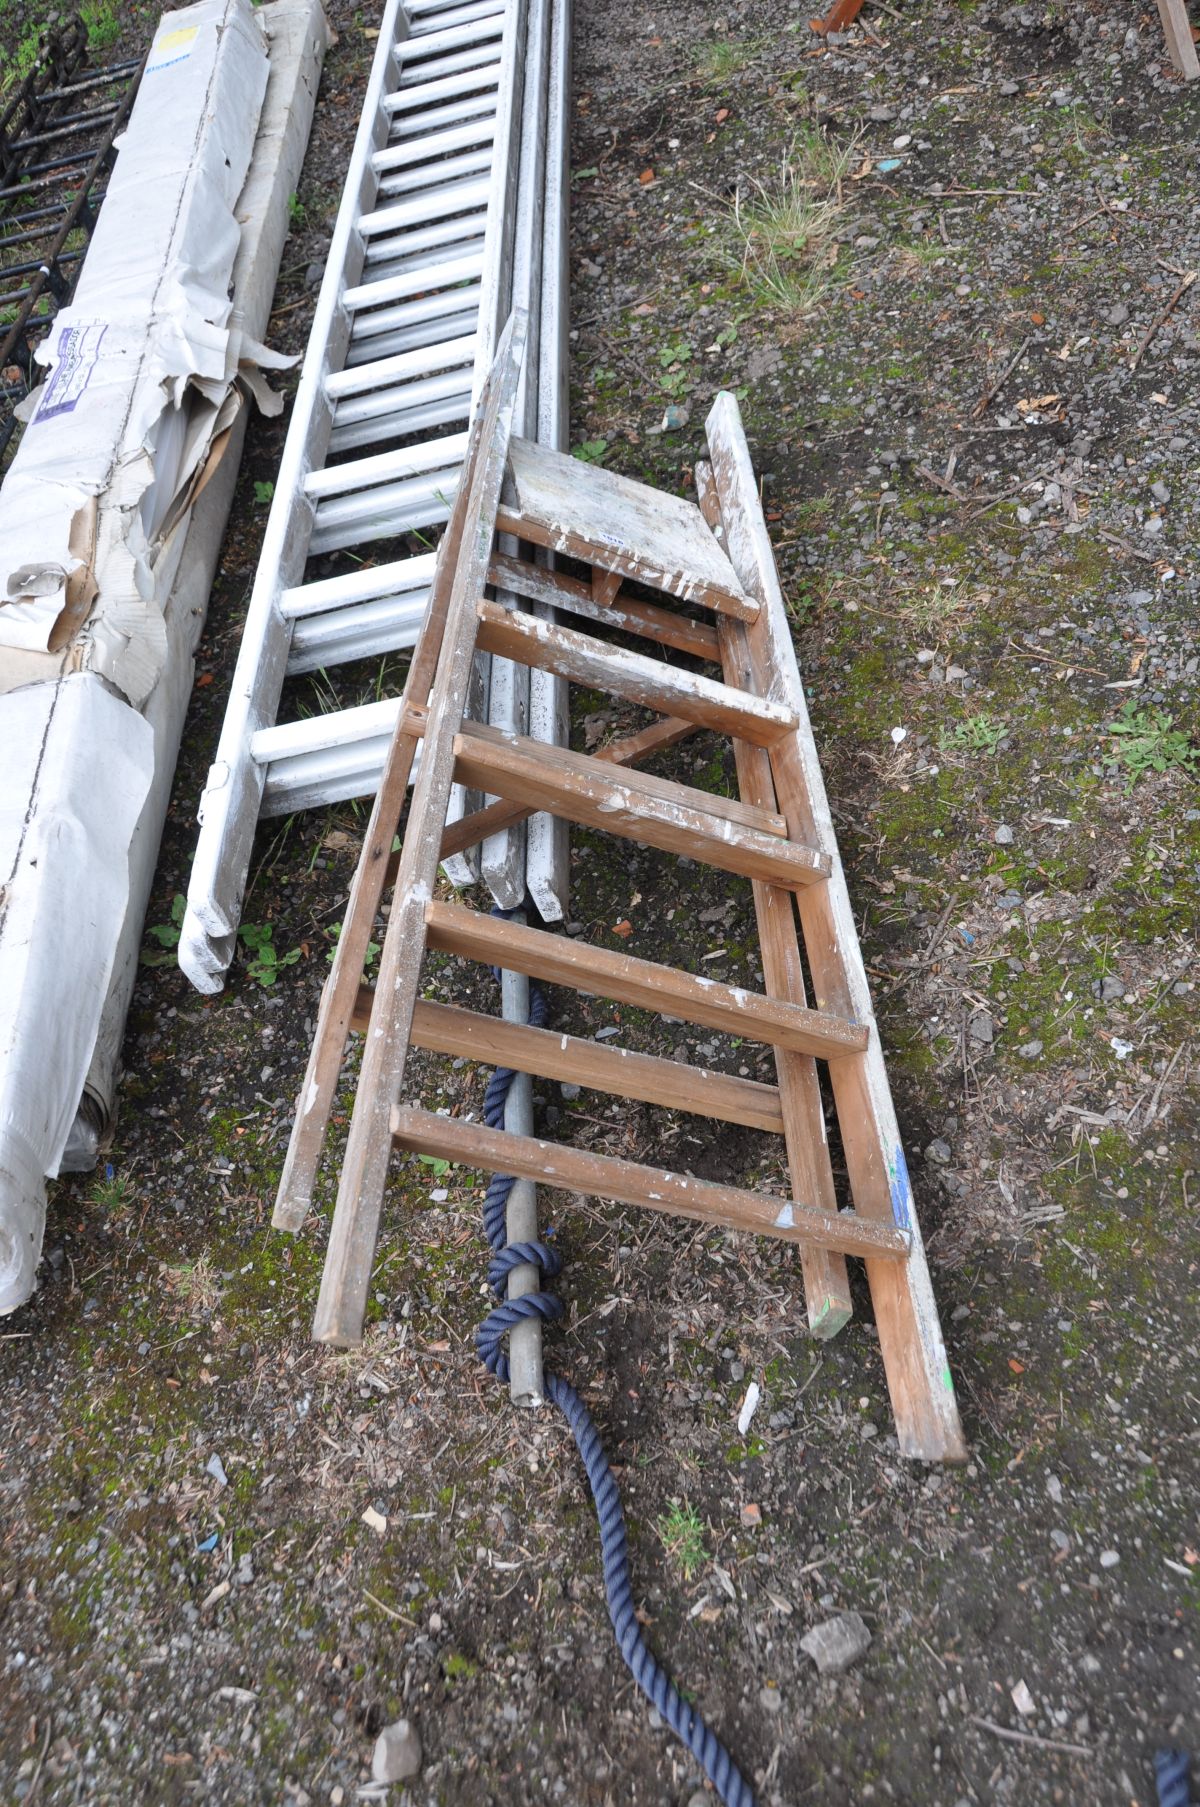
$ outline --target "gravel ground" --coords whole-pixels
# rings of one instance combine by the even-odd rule
[[[868,6],[859,28],[822,44],[801,7],[691,0],[643,18],[607,0],[581,0],[574,90],[573,436],[612,466],[684,490],[713,391],[736,387],[751,432],[878,1006],[972,1457],[955,1473],[900,1462],[868,1305],[832,1345],[807,1340],[795,1258],[785,1249],[574,1199],[552,1201],[569,1314],[552,1359],[585,1390],[620,1468],[647,1630],[770,1803],[1152,1803],[1154,1748],[1200,1745],[1197,1313],[1195,913],[1200,877],[1194,468],[1200,455],[1195,290],[1178,286],[1200,262],[1194,191],[1196,105],[1167,70],[1154,8],[1125,1]],[[347,1802],[368,1797],[373,1736],[403,1713],[420,1728],[425,1765],[393,1803],[689,1803],[700,1778],[614,1662],[590,1507],[569,1440],[554,1418],[517,1418],[471,1356],[485,1264],[475,1175],[396,1169],[363,1351],[333,1356],[308,1344],[324,1232],[280,1240],[267,1227],[292,1105],[364,818],[352,808],[265,827],[247,918],[296,960],[271,976],[242,956],[223,997],[198,1000],[164,949],[235,648],[283,429],[261,422],[251,435],[164,843],[146,967],[128,1034],[122,1119],[106,1175],[54,1188],[41,1293],[0,1331],[0,1798],[17,1802]],[[747,887],[584,833],[574,838],[576,929],[593,942],[756,982]],[[848,154],[823,302],[807,317],[755,303],[731,247],[731,201],[775,180],[791,143],[816,126]],[[341,7],[273,327],[278,344],[301,349],[371,45],[371,10]],[[751,1184],[780,1177],[768,1141],[541,1085],[545,1132]],[[737,1071],[756,1055],[597,1001],[556,998],[556,1022]],[[819,1677],[799,1638],[837,1611],[860,1612],[872,1643],[846,1675]],[[478,1110],[481,1076],[430,1062],[418,1074],[424,1101]],[[698,783],[729,783],[726,749],[693,740],[675,767]],[[579,695],[576,744],[593,746],[631,718]],[[341,703],[394,686],[400,668],[334,674]],[[429,965],[436,995],[476,996],[451,960]],[[661,1535],[673,1502],[695,1515],[691,1551]],[[736,1418],[752,1378],[764,1397],[745,1437]],[[289,706],[314,710],[332,690],[303,684]]]

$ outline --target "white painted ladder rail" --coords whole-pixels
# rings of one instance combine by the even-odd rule
[[[419,585],[379,571],[303,583],[308,556],[439,524],[449,513],[477,371],[488,368],[501,310],[507,311],[525,24],[525,0],[468,0],[468,4],[388,0],[287,436],[222,733],[201,806],[201,825],[180,945],[180,965],[201,991],[219,991],[234,948],[257,820],[268,792],[271,810],[296,806],[253,751],[257,734],[274,726],[285,674],[411,644]],[[311,748],[307,802],[332,802],[373,788],[372,775],[360,766],[350,789],[341,749]],[[492,157],[488,197],[446,168],[472,139]],[[392,442],[455,424],[462,430],[327,467],[327,457],[385,437]],[[429,179],[424,189],[384,187],[423,166]],[[372,390],[352,374],[373,364]],[[319,783],[323,756],[329,783]]]

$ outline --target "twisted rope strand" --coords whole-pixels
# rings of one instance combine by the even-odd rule
[[[755,1807],[752,1790],[727,1750],[696,1709],[683,1699],[666,1669],[656,1660],[642,1634],[634,1605],[626,1526],[618,1488],[593,1419],[577,1390],[561,1377],[546,1372],[546,1394],[564,1416],[573,1435],[586,1472],[599,1522],[606,1598],[618,1648],[637,1685],[677,1737],[687,1746],[727,1807]],[[517,1324],[536,1317],[549,1324],[563,1316],[563,1302],[542,1284],[562,1272],[562,1259],[556,1250],[542,1240],[508,1244],[506,1210],[514,1176],[494,1175],[487,1189],[483,1209],[485,1230],[493,1253],[487,1280],[497,1302],[476,1332],[476,1350],[488,1371],[507,1384],[511,1370],[502,1341]],[[489,1128],[503,1129],[507,1096],[515,1074],[511,1068],[495,1069],[484,1096],[484,1120]],[[525,1264],[539,1268],[539,1289],[511,1301],[505,1297],[510,1270]],[[548,1017],[548,1001],[541,987],[530,983],[529,1023],[542,1028]]]

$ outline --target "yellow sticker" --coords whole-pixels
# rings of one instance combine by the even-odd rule
[[[163,33],[154,43],[146,72],[152,74],[186,60],[190,55],[199,31],[199,26],[190,26]]]

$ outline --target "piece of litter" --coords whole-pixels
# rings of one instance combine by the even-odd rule
[[[228,1478],[220,1457],[214,1453],[206,1465],[206,1472],[217,1481],[220,1487],[224,1488],[228,1486]]]
[[[387,1518],[370,1505],[361,1515],[362,1521],[378,1534],[383,1535],[386,1531],[388,1522]]]
[[[1036,1704],[1023,1678],[1011,1689],[1011,1697],[1018,1712],[1025,1716],[1031,1716],[1037,1713]]]
[[[212,1551],[217,1547],[219,1540],[219,1533],[215,1532],[197,1544],[197,1551],[201,1553],[208,1553]]]
[[[422,1760],[422,1744],[416,1729],[408,1719],[400,1719],[383,1729],[377,1739],[372,1758],[372,1777],[377,1782],[390,1783],[410,1779],[420,1771]]]
[[[898,746],[907,738],[908,730],[900,725],[891,729],[891,738],[894,744]]]
[[[1110,1040],[1110,1045],[1118,1060],[1125,1060],[1133,1051],[1133,1044],[1114,1035]]]
[[[747,1390],[737,1422],[738,1435],[745,1435],[758,1407],[761,1395],[761,1390],[757,1382],[752,1381]]]
[[[231,1583],[227,1579],[216,1584],[202,1602],[201,1607],[202,1612],[214,1605],[231,1592]]]
[[[756,1528],[762,1524],[762,1515],[761,1508],[755,1503],[748,1503],[742,1506],[740,1514],[741,1523],[744,1528]]]

